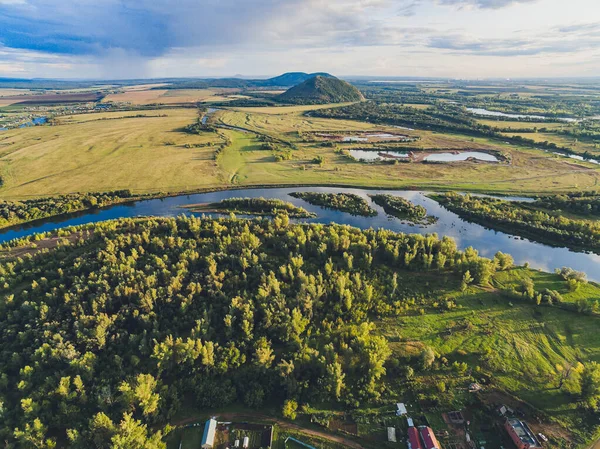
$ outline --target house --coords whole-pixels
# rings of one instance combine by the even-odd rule
[[[396,404],[397,406],[396,415],[398,416],[402,416],[407,415],[407,411],[406,407],[404,403],[398,403]]]
[[[423,445],[421,443],[417,429],[414,427],[409,427],[408,430],[408,449],[423,449]]]
[[[249,446],[249,437],[246,436],[245,438],[244,436],[243,443],[242,447],[245,449],[247,449]]]
[[[203,435],[201,442],[201,449],[211,449],[214,447],[214,443],[217,425],[216,419],[212,418],[206,422]]]
[[[505,421],[504,426],[507,432],[518,449],[541,449],[541,445],[527,424],[515,418],[507,418]]]
[[[396,431],[395,427],[387,427],[388,441],[391,442],[397,442],[396,435]]]
[[[434,433],[430,427],[426,426],[420,426],[419,431],[423,444],[423,449],[440,449],[440,446],[436,438]]]

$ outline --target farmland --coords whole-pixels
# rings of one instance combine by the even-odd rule
[[[60,126],[9,130],[0,134],[0,173],[3,183],[0,194],[8,198],[110,190],[127,188],[139,193],[158,192],[173,192],[234,185],[294,184],[344,184],[360,186],[386,187],[448,188],[500,192],[549,192],[593,189],[598,183],[598,172],[588,163],[564,159],[533,149],[514,146],[480,137],[470,137],[419,130],[402,130],[407,136],[418,137],[417,141],[406,145],[426,149],[485,150],[490,149],[510,153],[511,165],[494,165],[468,162],[459,164],[403,164],[397,165],[363,164],[348,159],[338,150],[353,147],[345,143],[336,149],[305,140],[308,133],[324,131],[372,131],[397,132],[396,129],[357,121],[314,118],[303,115],[309,107],[293,108],[219,111],[210,119],[213,123],[244,128],[250,131],[223,130],[192,135],[183,129],[196,119],[196,109],[167,109],[64,115],[56,119]],[[259,136],[269,136],[280,142],[279,146],[284,149],[292,144],[291,159],[275,162],[274,152],[261,150]],[[194,148],[194,145],[221,144],[225,138],[230,143],[217,158],[213,147]],[[310,162],[317,156],[323,157],[323,164],[315,165]],[[402,150],[402,143],[394,147]]]

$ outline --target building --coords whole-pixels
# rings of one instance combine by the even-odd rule
[[[397,442],[396,435],[396,431],[395,427],[387,427],[388,441],[391,442]]]
[[[440,446],[436,438],[434,433],[430,427],[426,426],[420,426],[419,431],[423,444],[423,449],[440,449]]]
[[[397,406],[396,415],[398,416],[402,416],[407,415],[407,411],[406,407],[404,403],[398,403],[396,404]]]
[[[206,422],[203,435],[201,442],[201,449],[211,449],[214,447],[214,443],[217,425],[217,422],[213,417]]]
[[[408,430],[408,449],[423,449],[423,445],[421,443],[417,429],[414,427],[409,427]]]
[[[541,445],[527,424],[515,418],[507,418],[504,424],[505,429],[518,449],[541,449]]]
[[[407,418],[407,423],[408,427],[414,427],[414,423],[412,418],[408,417]]]
[[[243,438],[243,443],[242,447],[246,449],[249,447],[249,436],[248,438],[247,436]]]

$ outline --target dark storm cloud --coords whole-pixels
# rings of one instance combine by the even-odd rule
[[[256,0],[248,1],[226,0],[180,0],[176,1],[154,0],[82,0],[76,3],[51,0],[30,0],[17,4],[0,4],[0,43],[7,47],[43,51],[62,54],[94,54],[113,49],[124,49],[148,56],[162,55],[171,48],[210,45],[225,45],[251,40],[263,33],[260,25],[291,13],[295,7],[301,7],[308,0]]]

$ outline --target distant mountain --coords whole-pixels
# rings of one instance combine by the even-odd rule
[[[265,80],[265,83],[272,86],[295,86],[311,78],[318,76],[330,78],[333,78],[333,76],[327,73],[321,72],[308,74],[303,72],[290,72]]]
[[[318,104],[347,102],[364,100],[362,93],[355,87],[344,81],[334,77],[315,76],[306,80],[300,84],[293,87],[277,97],[278,101],[297,104]]]
[[[334,77],[327,73],[314,73],[310,74],[302,72],[290,72],[268,79],[253,79],[231,78],[200,79],[188,80],[182,80],[174,83],[169,86],[160,88],[176,89],[187,88],[256,88],[288,87],[294,86],[317,76],[332,78]]]

